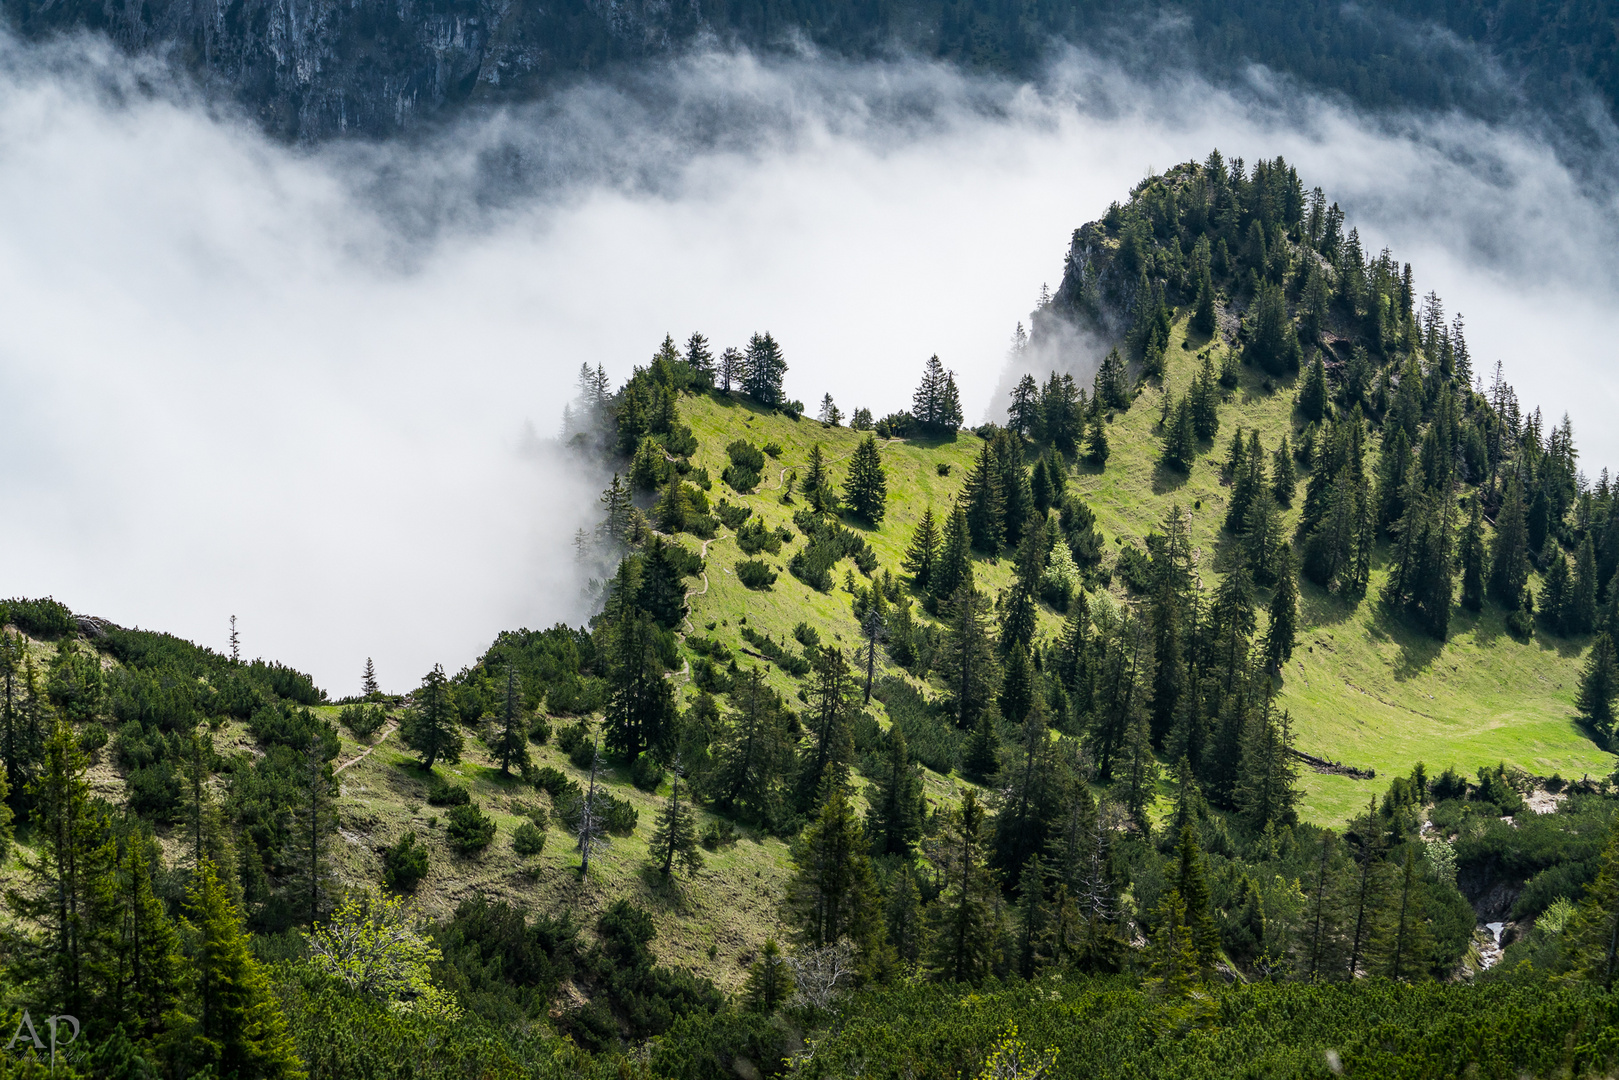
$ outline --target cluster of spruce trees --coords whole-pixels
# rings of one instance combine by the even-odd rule
[[[1306,193],[1294,170],[1280,159],[1247,168],[1214,152],[1203,164],[1187,164],[1143,182],[1130,201],[1079,233],[1061,289],[1035,318],[1100,315],[1122,305],[1131,312],[1128,338],[1144,381],[1159,378],[1174,304],[1190,310],[1191,332],[1234,337],[1217,372],[1210,351],[1184,397],[1163,396],[1163,458],[1172,467],[1188,470],[1218,435],[1218,402],[1238,384],[1238,359],[1264,373],[1267,388],[1298,371],[1297,434],[1270,451],[1238,433],[1221,468],[1234,488],[1226,528],[1243,537],[1250,571],[1257,581],[1279,580],[1290,557],[1308,579],[1352,602],[1362,598],[1380,558],[1389,570],[1378,601],[1440,641],[1448,637],[1457,604],[1477,612],[1494,599],[1515,634],[1599,635],[1580,709],[1603,738],[1613,728],[1613,647],[1605,635],[1619,567],[1616,499],[1606,469],[1594,484],[1581,472],[1570,423],[1547,427],[1538,410],[1523,410],[1498,365],[1488,388],[1476,378],[1461,316],[1448,319],[1437,295],[1418,296],[1410,266],[1397,263],[1386,249],[1372,256],[1319,189]],[[1120,366],[1111,355],[1098,373],[1090,398],[1053,378],[1042,393],[1025,377],[1010,409],[1011,425],[1074,455],[1076,419],[1130,404]],[[1275,511],[1288,507],[1298,472],[1304,473],[1305,497],[1292,542],[1279,537]],[[1117,246],[1098,255],[1102,238]]]

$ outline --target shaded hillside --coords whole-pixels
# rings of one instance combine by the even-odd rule
[[[983,70],[1030,76],[1063,40],[1110,52],[1149,71],[1191,56],[1210,77],[1223,82],[1255,63],[1373,108],[1455,108],[1500,117],[1525,102],[1549,116],[1576,117],[1578,98],[1591,91],[1612,111],[1619,85],[1612,4],[1526,7],[1493,0],[1462,4],[1372,5],[1177,2],[1004,4],[991,2],[828,5],[779,0],[764,3],[616,4],[571,0],[556,5],[483,3],[405,4],[241,0],[208,8],[166,0],[129,4],[98,0],[59,3],[7,0],[5,12],[23,35],[34,38],[82,28],[104,32],[126,50],[165,54],[209,88],[236,102],[268,132],[290,139],[388,135],[471,105],[530,100],[585,75],[636,72],[649,62],[711,43],[791,51],[801,39],[850,57],[889,56],[898,49]]]

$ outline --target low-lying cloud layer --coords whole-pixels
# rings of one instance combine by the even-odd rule
[[[619,380],[663,339],[699,329],[723,346],[768,328],[785,344],[791,396],[886,412],[904,406],[923,360],[935,351],[957,374],[972,418],[1002,410],[994,395],[1012,328],[1060,273],[1068,235],[1147,172],[1220,148],[1230,157],[1285,156],[1342,203],[1372,249],[1387,244],[1466,318],[1480,368],[1501,358],[1526,401],[1571,414],[1591,469],[1619,459],[1611,337],[1616,277],[1613,195],[1586,189],[1533,134],[1448,118],[1368,119],[1258,83],[1243,100],[1196,83],[1145,86],[1078,54],[1035,87],[969,78],[927,63],[860,65],[714,54],[685,60],[627,87],[585,86],[542,106],[467,119],[418,143],[289,150],[163,86],[155,73],[87,41],[41,50],[0,43],[0,296],[0,594],[54,594],[78,610],[223,645],[230,614],[239,616],[245,650],[305,667],[335,693],[353,692],[366,656],[375,656],[386,686],[404,690],[433,663],[467,664],[500,629],[583,616],[568,539],[590,516],[602,477],[533,441],[554,431],[580,363],[602,364]]]

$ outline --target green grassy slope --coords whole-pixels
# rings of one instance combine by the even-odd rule
[[[1506,634],[1502,613],[1491,604],[1477,616],[1458,607],[1449,641],[1443,646],[1385,613],[1377,603],[1386,569],[1379,558],[1365,599],[1353,607],[1306,581],[1302,583],[1300,644],[1285,673],[1280,705],[1291,711],[1301,751],[1378,772],[1375,781],[1305,771],[1302,816],[1320,823],[1339,823],[1418,759],[1433,773],[1451,764],[1465,773],[1502,760],[1539,775],[1604,776],[1614,770],[1614,757],[1596,747],[1574,721],[1573,700],[1586,639],[1561,639],[1540,634],[1526,644]],[[1218,473],[1234,427],[1259,430],[1267,450],[1273,450],[1284,432],[1294,437],[1293,384],[1265,393],[1260,373],[1243,367],[1241,384],[1220,409],[1221,431],[1187,476],[1159,464],[1158,422],[1164,393],[1183,394],[1200,366],[1196,354],[1210,344],[1199,336],[1187,343],[1185,321],[1179,321],[1170,344],[1165,388],[1146,387],[1128,412],[1116,416],[1109,430],[1112,455],[1105,470],[1082,468],[1073,483],[1089,502],[1113,551],[1116,540],[1140,542],[1176,503],[1189,510],[1204,588],[1213,590],[1231,539],[1221,531],[1229,491]],[[1296,524],[1303,493],[1302,475],[1299,496],[1285,518],[1289,528]]]
[[[1458,608],[1451,639],[1442,646],[1383,611],[1377,600],[1386,569],[1379,558],[1365,600],[1350,606],[1306,581],[1302,583],[1300,643],[1284,675],[1280,704],[1292,713],[1299,748],[1311,755],[1377,771],[1372,781],[1304,769],[1302,815],[1319,823],[1340,823],[1419,759],[1434,773],[1450,765],[1467,774],[1500,760],[1541,776],[1606,776],[1616,763],[1575,724],[1572,704],[1586,640],[1539,635],[1525,643],[1506,634],[1502,613],[1492,605],[1477,615]],[[1146,386],[1130,410],[1116,415],[1109,428],[1112,456],[1104,470],[1082,464],[1070,477],[1070,487],[1089,501],[1115,558],[1121,544],[1140,543],[1176,503],[1190,512],[1202,586],[1211,592],[1230,556],[1231,538],[1220,530],[1229,496],[1218,468],[1234,428],[1258,429],[1268,450],[1296,430],[1291,383],[1265,391],[1260,373],[1244,367],[1241,383],[1220,409],[1221,431],[1187,476],[1160,464],[1159,417],[1164,393],[1183,394],[1199,366],[1197,354],[1212,344],[1199,336],[1189,341],[1183,320],[1175,327],[1164,386]],[[727,531],[708,545],[707,589],[699,582],[690,601],[693,628],[741,649],[740,622],[787,640],[798,621],[807,621],[829,639],[851,646],[858,635],[848,596],[841,587],[826,595],[811,590],[785,572],[792,545],[770,561],[782,574],[770,592],[747,591],[729,570],[742,556]],[[715,395],[684,399],[681,411],[702,442],[695,460],[717,478],[725,460],[724,447],[735,437],[782,447],[758,493],[741,498],[716,481],[713,493],[754,508],[771,526],[789,522],[795,508],[779,503],[782,472],[802,468],[813,443],[820,442],[834,463],[850,454],[860,433],[767,413]],[[879,529],[865,531],[883,567],[898,573],[905,547],[925,507],[945,511],[960,490],[982,440],[967,431],[951,443],[892,441],[882,447],[890,492],[889,513]],[[978,581],[994,594],[1010,584],[1011,566],[1004,560],[976,565]],[[1041,635],[1055,635],[1061,616],[1043,608]],[[1296,524],[1303,493],[1303,475],[1298,498],[1285,516],[1289,528]],[[799,683],[778,671],[771,677],[789,695]],[[931,777],[940,792],[955,786]],[[950,466],[949,476],[937,475],[940,462]]]

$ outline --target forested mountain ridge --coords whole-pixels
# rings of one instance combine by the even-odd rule
[[[7,0],[3,10],[25,37],[82,29],[103,32],[124,49],[160,54],[238,104],[268,132],[289,139],[388,135],[471,104],[527,101],[583,75],[632,71],[649,61],[713,44],[792,50],[803,40],[845,57],[886,56],[902,52],[1028,77],[1066,40],[1149,65],[1187,57],[1218,82],[1255,63],[1372,108],[1454,108],[1494,117],[1528,103],[1547,116],[1571,120],[1580,95],[1593,92],[1611,114],[1619,94],[1619,49],[1612,3],[1528,6],[1503,0],[1442,4],[1285,4],[1270,0],[1036,4],[926,1],[907,4],[811,4],[795,0],[677,5],[566,0],[560,4],[410,3],[250,0],[205,7],[166,0],[129,4],[105,0],[59,3]]]
[[[1215,155],[1148,179],[1076,236],[1062,285],[1036,312],[1005,422],[966,430],[953,373],[929,357],[911,401],[846,410],[826,394],[812,415],[788,394],[790,347],[762,331],[738,349],[667,338],[620,388],[586,367],[564,441],[618,471],[576,553],[601,605],[589,626],[505,631],[466,669],[428,672],[408,696],[384,693],[367,666],[355,696],[335,702],[297,671],[78,616],[53,600],[6,600],[0,613],[1,854],[0,1009],[73,1014],[87,1034],[66,1068],[97,1077],[898,1075],[1228,1076],[1239,1063],[1262,1074],[1402,1076],[1435,1063],[1488,1076],[1608,1074],[1615,1066],[1619,845],[1610,754],[1619,672],[1613,646],[1618,501],[1607,476],[1583,478],[1571,431],[1521,407],[1504,379],[1475,390],[1465,328],[1388,253],[1369,254],[1337,208],[1279,159],[1250,166]],[[1072,378],[1059,320],[1102,339],[1107,352],[1088,387]]]

